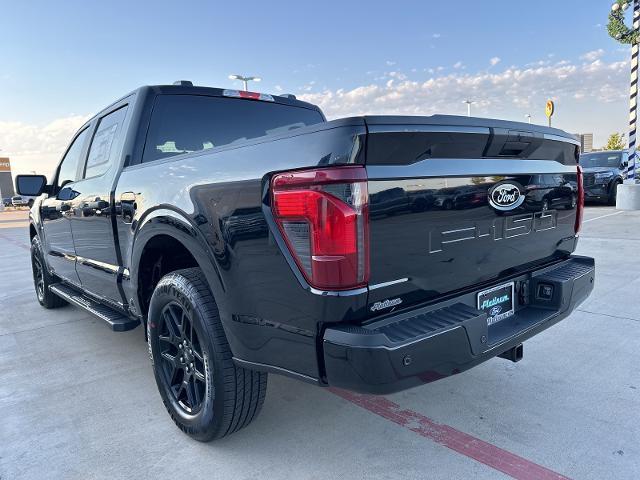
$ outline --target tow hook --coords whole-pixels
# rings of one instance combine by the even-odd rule
[[[523,358],[523,344],[519,344],[504,352],[498,355],[498,357],[506,359],[511,361],[515,363],[519,361]]]

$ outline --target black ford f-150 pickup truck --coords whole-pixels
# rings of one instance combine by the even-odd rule
[[[74,137],[49,185],[43,176],[19,176],[16,184],[21,195],[38,195],[30,214],[31,255],[37,299],[46,309],[72,303],[102,318],[116,332],[144,325],[159,392],[171,417],[183,431],[202,441],[222,437],[251,423],[263,404],[269,371],[321,385],[379,394],[402,390],[456,374],[498,355],[517,362],[522,356],[522,342],[566,317],[593,290],[594,259],[574,255],[583,211],[583,190],[576,138],[557,129],[504,121],[439,115],[426,117],[368,116],[327,121],[318,107],[291,97],[179,84],[141,88],[117,101],[87,122]]]

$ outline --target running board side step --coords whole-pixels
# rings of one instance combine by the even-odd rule
[[[132,319],[115,310],[88,297],[72,287],[61,283],[50,285],[50,291],[68,302],[85,310],[107,323],[113,331],[121,332],[131,330],[139,325],[140,321],[136,319]]]

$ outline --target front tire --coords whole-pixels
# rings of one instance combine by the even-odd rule
[[[248,425],[258,415],[265,398],[268,374],[249,370],[235,365],[230,348],[223,330],[217,305],[200,269],[190,268],[169,273],[160,280],[154,291],[150,304],[147,328],[150,351],[156,382],[166,409],[178,427],[184,432],[199,441],[211,441],[235,432]]]
[[[609,195],[608,204],[611,205],[616,205],[617,193],[618,186],[622,183],[618,180],[612,185],[611,190]]]
[[[60,308],[68,303],[50,291],[49,286],[56,283],[56,279],[48,270],[44,258],[43,249],[39,239],[36,235],[31,242],[31,256],[32,270],[37,299],[41,306],[48,309]]]

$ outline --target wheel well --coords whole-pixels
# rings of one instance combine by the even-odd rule
[[[610,183],[609,188],[609,192],[612,193],[614,188],[617,188],[617,185],[620,185],[624,183],[622,178],[621,177],[617,177]]]
[[[198,265],[195,259],[188,249],[179,241],[168,235],[159,235],[150,239],[145,246],[140,261],[138,269],[138,297],[143,316],[146,317],[151,297],[156,285],[163,276],[173,271],[186,268],[197,267]]]
[[[30,240],[32,240],[37,234],[37,232],[34,225],[32,224],[31,223],[29,228],[30,234]]]

